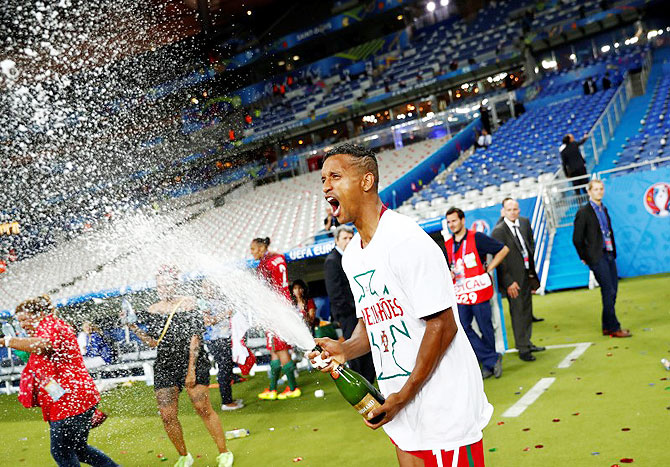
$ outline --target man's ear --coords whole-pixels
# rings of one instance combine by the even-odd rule
[[[361,186],[363,190],[363,191],[368,192],[374,188],[375,182],[375,177],[373,173],[369,172],[368,172],[363,175],[363,176],[361,180]]]

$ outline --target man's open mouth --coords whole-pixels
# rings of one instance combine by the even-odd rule
[[[332,213],[334,217],[338,217],[340,213],[340,205],[339,201],[335,198],[331,196],[327,196],[329,197],[326,197],[326,201],[330,204],[332,209]]]

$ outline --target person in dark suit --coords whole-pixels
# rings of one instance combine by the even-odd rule
[[[537,358],[531,353],[544,350],[546,348],[533,345],[531,341],[532,327],[532,292],[538,289],[540,285],[535,268],[534,259],[535,246],[530,222],[527,218],[519,216],[519,206],[517,201],[511,198],[507,198],[502,202],[504,218],[502,223],[497,224],[492,233],[492,237],[496,239],[508,247],[510,251],[498,267],[498,279],[499,289],[502,294],[507,296],[515,341],[515,345],[519,352],[519,358],[524,361],[533,361]]]
[[[348,281],[342,266],[342,255],[353,235],[353,228],[346,225],[340,225],[335,232],[335,248],[330,252],[325,261],[325,281],[327,293],[330,300],[331,312],[334,321],[339,322],[345,339],[349,339],[358,323],[354,298]],[[349,361],[350,368],[359,373],[373,384],[376,374],[372,356],[370,352],[358,358]]]
[[[602,301],[602,334],[619,338],[633,336],[628,329],[622,329],[615,312],[615,306],[618,287],[618,277],[616,263],[616,246],[610,218],[606,208],[602,202],[604,194],[604,182],[594,179],[589,182],[587,189],[589,196],[589,201],[579,209],[575,217],[573,236],[573,243],[581,260],[589,267],[600,285]]]
[[[587,175],[586,163],[580,148],[589,137],[585,134],[581,140],[576,141],[573,134],[567,134],[563,137],[562,144],[559,149],[564,174],[568,178],[578,177]],[[583,178],[572,181],[573,186],[583,185],[586,180]],[[583,193],[583,187],[575,190],[577,194]]]
[[[603,90],[607,90],[611,88],[612,83],[609,76],[609,72],[606,72],[601,82],[602,84]]]

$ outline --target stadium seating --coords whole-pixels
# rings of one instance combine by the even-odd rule
[[[653,91],[647,90],[654,93],[641,125],[638,133],[629,138],[617,156],[616,163],[619,167],[640,162],[648,161],[653,159],[670,157],[670,147],[667,143],[670,132],[670,118],[668,114],[670,102],[670,76],[661,76],[655,84]],[[664,164],[669,164],[666,160]]]

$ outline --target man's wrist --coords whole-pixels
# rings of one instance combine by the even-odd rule
[[[6,348],[10,348],[11,345],[10,345],[12,337],[10,336],[4,336],[3,343],[4,347]]]

